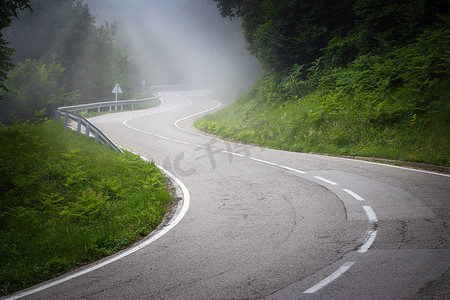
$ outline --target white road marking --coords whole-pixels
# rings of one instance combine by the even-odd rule
[[[178,215],[174,219],[170,220],[168,224],[155,234],[149,238],[142,241],[142,242],[104,260],[100,263],[95,264],[87,268],[63,277],[57,280],[30,290],[20,292],[4,299],[18,299],[30,295],[57,285],[88,273],[98,269],[121,259],[149,245],[163,236],[178,224],[184,217],[188,210],[190,202],[190,195],[186,186],[178,178],[162,167],[158,166],[161,170],[171,178],[181,187],[183,195],[183,205]],[[142,159],[148,161],[146,158],[141,156]]]
[[[367,231],[368,236],[365,242],[358,250],[359,253],[362,253],[367,252],[367,251],[371,246],[373,243],[375,239],[377,234],[377,230]]]
[[[344,189],[342,190],[349,194],[357,200],[360,201],[364,201],[364,199],[357,194],[352,191],[348,189]]]
[[[179,143],[185,144],[188,145],[194,145],[188,142],[183,141],[175,139],[172,139],[172,141]]]
[[[169,140],[169,138],[167,137],[155,134],[154,135],[154,136],[162,139]]]
[[[302,174],[306,174],[306,172],[296,169],[285,166],[280,165],[279,167],[283,168],[284,169],[295,172]]]
[[[322,177],[316,176],[313,177],[315,178],[330,184],[332,185],[336,185],[338,184],[334,182],[329,180]]]
[[[450,174],[439,173],[431,171],[429,171],[418,169],[411,168],[393,165],[385,163],[380,163],[363,160],[357,159],[352,159],[340,157],[333,157],[336,159],[340,159],[350,161],[355,161],[363,163],[371,164],[388,167],[400,169],[405,170],[418,172],[423,173],[436,175],[441,176],[450,177]]]
[[[190,115],[182,118],[174,122],[174,126],[183,131],[186,132],[200,136],[211,138],[211,137],[194,132],[190,131],[180,127],[178,124],[178,123],[182,121],[196,116],[210,111],[215,109],[221,106],[223,104],[215,100],[215,102],[219,103],[216,106],[206,110]]]
[[[378,221],[377,217],[375,213],[371,207],[372,206],[363,206],[363,208],[370,222],[370,223],[374,223],[378,222]]]
[[[309,294],[314,293],[327,285],[339,277],[349,269],[355,262],[346,262],[337,270],[329,276],[318,283],[312,287],[308,289],[303,292]]]
[[[266,164],[275,166],[279,166],[278,164],[274,163],[268,161],[255,158],[251,157],[248,157],[249,159],[259,162]]]
[[[327,285],[339,277],[351,267],[356,262],[347,262],[329,276],[310,288],[304,291],[303,293],[314,293]],[[224,153],[246,158],[266,164],[279,167],[284,169],[302,174],[307,174],[306,172],[261,159],[251,157],[233,152],[223,150],[222,153]],[[174,126],[183,131],[200,136],[211,138],[211,137],[184,129],[179,126],[179,122],[213,110],[221,106],[222,105],[218,101],[218,105],[212,108],[182,118],[174,122]],[[377,235],[377,230],[367,231],[367,236],[365,242],[358,250],[359,253],[367,252],[372,245]],[[127,119],[122,123],[127,127],[137,131],[153,135],[160,138],[176,142],[195,146],[199,148],[208,148],[203,145],[198,145],[146,132],[136,128],[134,128],[127,124]],[[371,224],[379,221],[378,220],[374,211],[370,206],[362,206]],[[139,245],[130,252],[122,256],[119,256],[111,262],[117,260],[138,250],[153,242],[152,237],[143,246]],[[365,200],[362,197],[348,189],[342,189],[347,193],[360,202]],[[89,269],[78,275],[48,286],[49,287],[73,278],[80,276],[103,266],[101,264],[93,269]],[[331,185],[338,185],[337,183],[319,176],[312,176],[315,178]],[[190,106],[193,102],[188,98],[179,94],[179,96],[188,99]],[[182,217],[178,220],[168,225],[175,226]],[[163,112],[176,109],[177,108],[171,108],[159,112]],[[183,216],[187,210],[187,206],[185,211],[179,214]],[[159,233],[153,238],[155,240],[160,237],[156,237]],[[398,168],[411,170],[411,169],[399,167]],[[173,177],[175,181],[180,181],[174,177]],[[161,98],[162,104],[165,104],[163,100]],[[437,174],[438,173],[426,172],[427,173]],[[183,187],[182,182],[178,183]],[[167,227],[160,231],[163,232]],[[385,166],[390,166],[392,165],[387,165],[381,164]],[[170,174],[166,170],[165,173]],[[186,193],[189,193],[186,188]],[[185,207],[184,205],[182,211]],[[143,117],[144,115],[139,116]]]
[[[246,157],[245,155],[233,152],[231,152],[223,150],[224,151],[220,151],[223,153],[230,154],[236,156],[242,157]]]

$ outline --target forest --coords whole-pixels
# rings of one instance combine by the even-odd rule
[[[55,108],[65,105],[111,100],[111,91],[115,84],[119,83],[125,93],[124,97],[130,96],[135,87],[133,83],[137,81],[131,60],[115,41],[117,26],[115,22],[97,25],[95,16],[91,13],[87,4],[77,0],[50,0],[46,1],[32,0],[28,1],[20,0],[18,1],[6,1],[11,11],[3,10],[1,33],[1,67],[2,71],[0,97],[3,108],[0,112],[0,122],[7,126],[19,120],[29,120],[38,112],[44,109],[47,116],[52,116]]]
[[[368,156],[446,165],[450,164],[450,150],[449,143],[450,121],[449,81],[450,49],[449,5],[447,1],[414,0],[410,1],[362,0],[329,1],[269,0],[260,1],[246,0],[215,0],[223,17],[243,19],[242,29],[250,51],[264,68],[263,74],[251,89],[225,110],[198,121],[195,125],[200,129],[229,138],[286,150],[357,156]]]

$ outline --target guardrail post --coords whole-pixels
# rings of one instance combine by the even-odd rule
[[[90,138],[89,137],[90,131],[90,125],[88,124],[85,125],[86,129],[86,139]]]
[[[68,114],[69,113],[65,112],[64,119],[64,130],[66,130],[68,125]]]
[[[77,133],[80,134],[81,132],[81,124],[82,126],[81,121],[81,117],[78,117],[77,126]]]
[[[98,143],[99,139],[99,133],[97,130],[95,133],[95,143]]]
[[[57,108],[55,111],[55,120],[58,124],[60,122],[60,118],[59,111]]]
[[[110,104],[109,108],[109,112],[113,111],[112,110],[112,106]]]
[[[100,105],[97,110],[98,113],[100,113]]]

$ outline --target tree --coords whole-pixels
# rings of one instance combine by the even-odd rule
[[[5,85],[9,92],[4,92],[0,93],[4,97],[4,101],[0,115],[0,121],[6,124],[10,124],[14,118],[26,120],[32,119],[36,112],[46,109],[48,116],[51,116],[54,110],[58,107],[64,105],[73,104],[79,97],[78,92],[66,92],[63,81],[64,69],[54,58],[48,65],[44,64],[42,60],[34,60],[28,59],[18,64],[17,67],[9,72],[9,78],[5,81]]]
[[[246,0],[216,0],[222,15],[229,17],[242,17],[243,23],[244,35],[249,45],[249,50],[265,68],[280,71],[286,70],[295,64],[308,66],[315,60],[324,54],[323,50],[331,39],[337,36],[345,36],[353,26],[355,18],[352,9],[355,0],[334,1],[330,0],[306,0],[302,1],[294,0],[266,0],[262,1]]]
[[[19,62],[29,58],[37,60],[43,59],[44,63],[50,63],[54,54],[65,69],[64,77],[66,81],[66,89],[71,90],[79,90],[81,95],[81,102],[87,102],[97,101],[110,97],[112,88],[117,81],[124,87],[129,83],[131,74],[128,58],[116,45],[114,39],[118,26],[114,23],[107,23],[96,27],[95,18],[90,12],[88,6],[79,0],[49,0],[45,1],[31,0],[34,13],[24,12],[19,20],[13,23],[6,33],[8,39],[17,50],[14,56],[14,61]],[[100,72],[109,72],[108,74]]]
[[[11,57],[14,51],[12,48],[7,47],[8,43],[4,40],[2,30],[10,25],[14,18],[18,18],[18,10],[31,9],[29,4],[29,0],[0,0],[0,90],[5,89],[3,82],[7,77],[7,72],[13,68],[13,64],[10,63]]]
[[[443,0],[357,0],[354,7],[355,14],[357,17],[357,23],[351,34],[357,36],[357,45],[360,53],[368,53],[373,51],[378,53],[408,44],[414,41],[417,36],[422,33],[425,27],[441,22],[438,15],[447,13],[449,8],[448,1]]]

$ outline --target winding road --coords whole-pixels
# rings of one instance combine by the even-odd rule
[[[219,108],[221,103],[207,97],[206,91],[186,91],[182,92],[161,92],[162,105],[150,109],[109,114],[91,118],[92,122],[117,144],[159,164],[176,177],[182,189],[183,198],[174,217],[154,234],[134,247],[67,275],[15,294],[11,298],[36,299],[365,299],[450,299],[450,229],[450,179],[448,175],[348,159],[274,150],[224,141],[201,133],[192,128],[193,121],[201,115]]]

